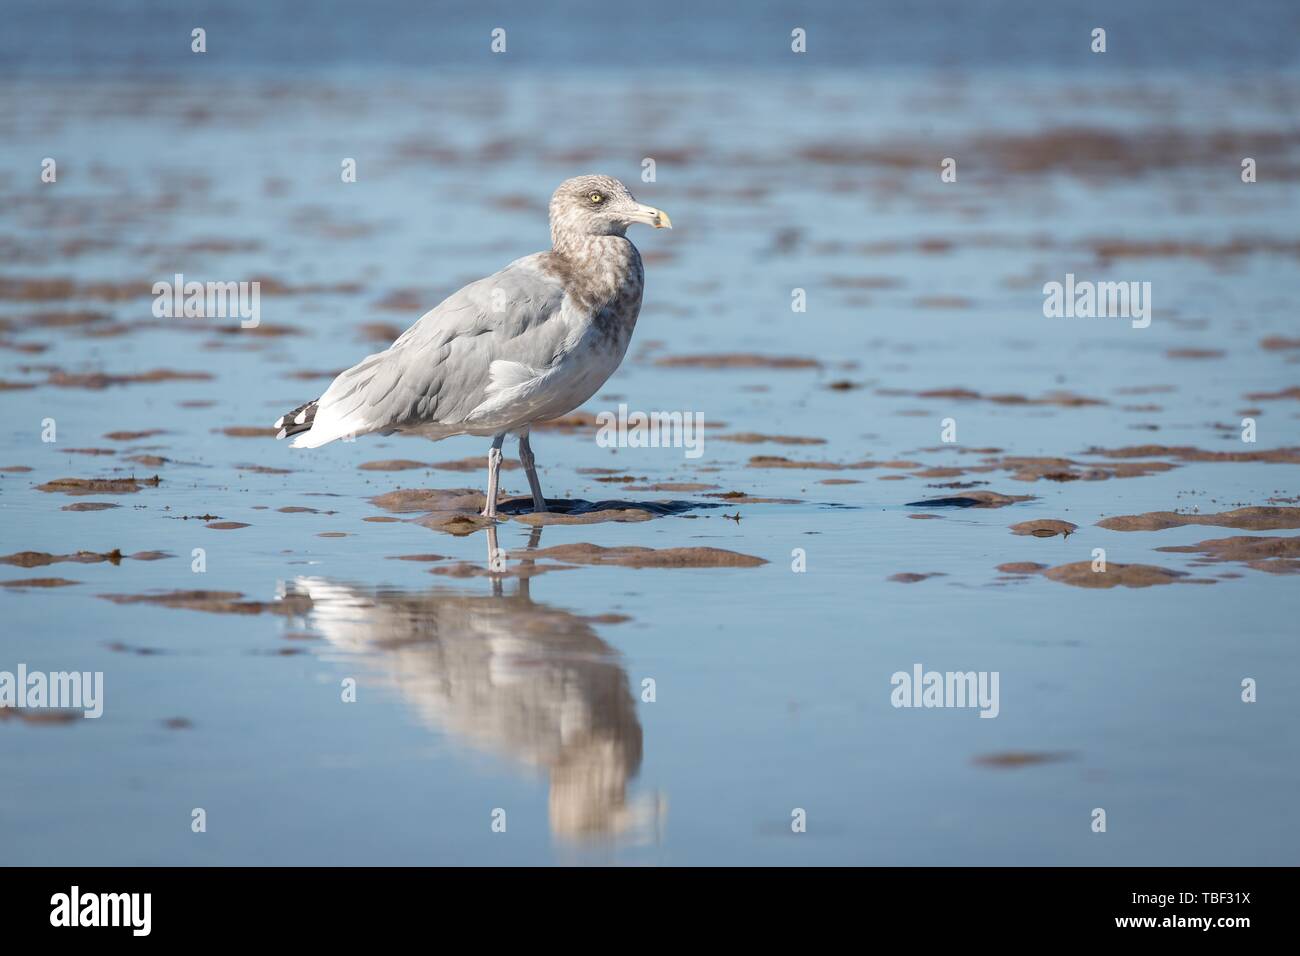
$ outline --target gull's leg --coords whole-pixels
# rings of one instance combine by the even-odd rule
[[[535,459],[530,446],[528,430],[520,432],[519,441],[519,458],[525,469],[534,503],[534,513],[548,512],[547,506],[535,468]]]
[[[506,433],[501,433],[494,437],[488,458],[488,484],[486,501],[482,516],[492,518],[496,518],[500,465],[503,457],[501,449]]]

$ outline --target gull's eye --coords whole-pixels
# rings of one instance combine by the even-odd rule
[[[588,198],[594,204],[599,204],[604,201],[604,196],[598,192],[592,192]]]

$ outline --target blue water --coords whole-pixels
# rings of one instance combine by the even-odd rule
[[[177,5],[163,0],[137,0],[111,5],[83,1],[11,6],[0,42],[0,61],[34,73],[130,74],[194,70],[189,31],[201,26],[211,39],[203,69],[219,73],[321,74],[345,68],[418,70],[434,79],[447,70],[516,68],[545,78],[557,67],[614,70],[650,68],[707,73],[740,68],[774,71],[829,67],[860,69],[866,77],[882,68],[928,69],[971,68],[1013,72],[1034,68],[1065,74],[1097,63],[1090,49],[1092,29],[1107,29],[1107,67],[1239,72],[1295,68],[1300,60],[1300,10],[1286,0],[1242,0],[1228,11],[1214,0],[1097,0],[1051,3],[1011,0],[974,4],[953,0],[886,0],[869,4],[762,0],[737,4],[662,0],[652,8],[587,0],[556,0],[542,5],[496,0],[467,6],[448,0],[377,0],[361,5],[335,0],[312,3],[310,17],[290,6],[246,1]],[[790,57],[791,30],[806,30],[806,59]],[[506,57],[490,54],[492,30],[506,30]]]
[[[1167,472],[1107,481],[1017,482],[1005,470],[926,479],[911,468],[830,471],[749,468],[750,456],[973,466],[982,448],[1100,462],[1087,448],[1150,444],[1228,451],[1300,445],[1295,400],[1245,398],[1297,385],[1296,351],[1261,349],[1266,336],[1296,337],[1297,33],[1291,4],[1181,5],[899,4],[859,8],[746,4],[745,13],[676,3],[620,15],[594,4],[501,9],[382,3],[325,9],[308,22],[249,3],[178,12],[172,5],[16,7],[0,43],[0,278],[139,283],[132,298],[0,299],[0,345],[0,377],[36,388],[0,391],[0,466],[33,470],[0,473],[0,553],[165,550],[167,560],[0,568],[0,580],[63,576],[75,586],[0,590],[0,669],[104,671],[105,716],[62,725],[0,721],[0,843],[5,863],[1292,864],[1298,861],[1296,577],[1155,549],[1254,532],[1196,526],[1146,533],[1101,530],[1098,519],[1161,510],[1216,512],[1297,495],[1295,464],[1182,462]],[[292,373],[339,369],[381,346],[358,333],[367,321],[406,326],[423,310],[381,307],[398,290],[428,304],[547,241],[543,204],[560,179],[595,168],[672,214],[674,231],[633,234],[647,260],[646,302],[628,360],[587,409],[700,410],[709,425],[702,459],[671,449],[599,448],[592,433],[539,432],[533,441],[550,498],[691,499],[688,514],[632,524],[499,528],[513,568],[532,548],[577,544],[723,548],[767,560],[756,569],[569,568],[524,580],[430,574],[463,561],[485,569],[485,533],[457,537],[385,516],[370,498],[398,487],[480,488],[480,472],[358,470],[364,461],[484,457],[482,441],[371,437],[306,453],[220,428],[265,425],[326,386]],[[299,331],[275,339],[233,332],[233,320],[153,320],[149,287],[173,276],[341,287],[262,297],[262,323]],[[1041,286],[1066,275],[1153,283],[1154,322],[1043,318]],[[891,674],[924,668],[1000,672],[1000,715],[891,707]],[[1041,578],[1000,581],[999,563],[1088,561],[1099,546],[1112,562],[1153,564],[1216,582],[1096,591]],[[1132,137],[1122,162],[1009,169],[1068,128]],[[303,613],[222,614],[100,598],[201,588],[268,603],[310,596]],[[908,505],[954,480],[1036,500],[917,521]],[[594,467],[798,502],[716,506],[704,493],[626,491],[579,471]],[[659,357],[740,351],[818,359],[804,370],[669,368]],[[212,379],[83,389],[45,385],[50,372],[205,371]],[[962,387],[986,394],[1072,392],[1107,404],[1075,408],[922,398],[906,392]],[[136,494],[75,497],[36,490],[50,479],[134,474],[163,478]],[[33,314],[81,309],[100,311],[118,335],[27,325]],[[1009,524],[1054,517],[1080,525],[1068,539],[1012,536]],[[1097,243],[1183,242],[1182,253],[1106,258]],[[741,432],[820,437],[823,445],[734,444],[715,437]],[[787,51],[790,24],[809,28],[808,70]],[[1153,130],[1180,137],[1163,162],[1150,161]],[[982,761],[1007,753],[1058,758],[1011,768]],[[1242,148],[1259,154],[1259,182],[1240,182]],[[187,53],[191,25],[209,29],[206,59]],[[508,28],[508,55],[489,60],[488,32]],[[1239,421],[1254,407],[1259,443],[1238,442]],[[1086,52],[1094,24],[1110,31],[1105,57]],[[941,447],[941,420],[956,419],[958,449]],[[60,510],[85,499],[121,505],[96,513]],[[339,182],[340,158],[357,158],[358,182]],[[58,159],[58,183],[39,183],[43,157]],[[1208,360],[1168,357],[1183,347],[1222,351]],[[958,183],[938,181],[943,157],[958,159]],[[164,434],[116,442],[107,433],[158,428]],[[1258,703],[1240,702],[1244,677],[1259,681]],[[943,574],[911,585],[888,580],[900,572]],[[642,158],[657,157],[657,181],[641,182]],[[807,313],[790,312],[793,288],[807,291]],[[1095,807],[1107,809],[1107,833],[1089,829]],[[790,831],[794,808],[807,811],[807,833]],[[214,531],[204,513],[249,526]],[[207,811],[207,833],[191,832],[193,809]]]

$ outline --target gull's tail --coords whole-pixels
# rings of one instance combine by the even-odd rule
[[[290,436],[309,431],[312,427],[318,407],[318,400],[312,400],[283,415],[273,425],[280,430],[276,436],[277,440]]]
[[[391,350],[369,356],[359,364],[339,374],[319,398],[304,404],[280,417],[274,425],[280,430],[277,438],[295,436],[291,444],[296,448],[316,448],[337,440],[352,440],[362,435],[377,431],[391,432],[390,416],[372,407],[396,388],[401,375],[401,364],[393,360],[395,353]],[[374,383],[378,371],[383,372],[382,393],[368,387]]]

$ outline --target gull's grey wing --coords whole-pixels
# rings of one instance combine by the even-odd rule
[[[339,375],[319,399],[311,428],[295,437],[294,446],[315,447],[343,437],[418,425],[461,425],[484,400],[493,381],[514,368],[541,371],[552,365],[564,347],[568,331],[557,318],[565,294],[561,279],[545,268],[545,252],[514,261],[500,272],[466,285],[423,316],[385,351],[370,356]],[[507,363],[493,369],[493,362]]]

